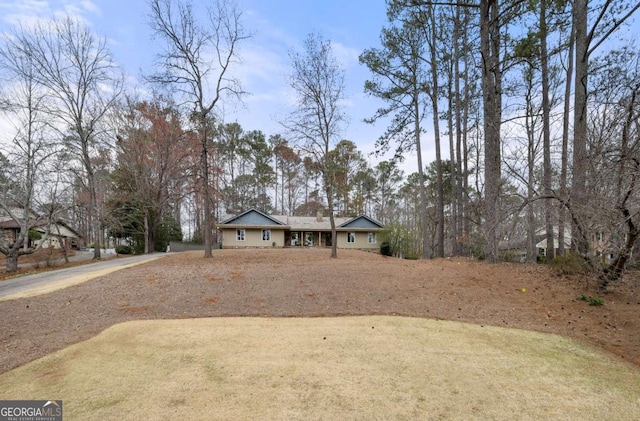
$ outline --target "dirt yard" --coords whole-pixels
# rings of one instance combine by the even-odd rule
[[[505,264],[494,265],[463,259],[420,261],[401,260],[364,252],[339,250],[338,259],[330,259],[328,250],[302,249],[271,249],[267,250],[216,250],[212,259],[204,259],[201,252],[179,253],[59,291],[36,297],[0,302],[0,372],[4,372],[69,345],[92,337],[115,323],[138,319],[172,319],[221,316],[312,317],[351,315],[398,315],[460,321],[482,325],[505,326],[568,336],[599,347],[640,366],[640,282],[630,281],[615,285],[605,299],[605,306],[591,306],[577,298],[580,294],[597,295],[595,289],[589,289],[585,280],[559,277],[542,265]]]

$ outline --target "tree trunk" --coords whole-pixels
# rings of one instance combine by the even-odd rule
[[[433,114],[434,136],[436,155],[436,166],[437,178],[436,182],[437,198],[437,239],[436,256],[441,258],[444,257],[444,195],[441,152],[440,141],[438,96],[439,87],[438,78],[436,40],[437,36],[436,29],[436,21],[432,5],[429,9],[431,21],[431,56],[430,61],[432,84],[432,90],[431,95]],[[449,137],[452,138],[450,132]]]
[[[415,131],[416,149],[418,164],[418,170],[420,186],[419,185],[420,203],[420,211],[422,226],[422,258],[427,259],[431,258],[430,242],[428,226],[427,207],[425,179],[424,169],[422,161],[420,127],[420,115],[418,93],[415,91],[413,100],[414,116],[415,120],[414,127]]]
[[[89,216],[90,214],[94,243],[94,259],[101,259],[101,237],[100,233],[101,229],[100,222],[98,215],[97,195],[95,181],[95,177],[92,170],[90,171],[87,167],[87,175],[90,192],[89,191],[90,199],[90,209]]]
[[[150,225],[151,225],[149,219],[150,219],[149,210],[145,208],[144,215],[144,253],[147,254],[151,253],[151,237],[150,230],[151,232]]]
[[[64,239],[63,240],[61,236],[61,241],[63,244],[63,256],[66,264],[70,262],[69,258],[70,240],[71,239],[66,238]]]
[[[547,44],[546,0],[541,0],[540,5],[540,31],[541,53],[542,102],[543,124],[543,182],[546,199],[544,199],[544,211],[546,231],[546,262],[550,264],[555,256],[553,220],[552,219],[552,204],[551,196],[553,192],[552,185],[551,143],[550,126],[549,80]]]
[[[6,271],[9,272],[13,272],[17,271],[18,267],[18,259],[19,255],[17,251],[13,251],[9,250],[11,251],[6,255]]]
[[[634,221],[633,216],[628,206],[628,201],[636,190],[636,182],[637,178],[640,173],[640,160],[632,158],[633,154],[629,149],[629,135],[637,115],[635,111],[637,95],[637,91],[634,90],[629,98],[626,118],[622,133],[620,145],[620,167],[618,171],[618,178],[616,188],[616,194],[620,199],[617,207],[621,214],[621,219],[625,222],[627,229],[627,238],[624,246],[617,257],[605,272],[600,285],[600,289],[605,293],[609,282],[618,281],[622,276],[627,262],[630,258],[633,249],[637,240],[640,235],[640,231]],[[630,184],[626,189],[623,187],[625,178],[629,178]],[[629,163],[632,168],[627,168]]]
[[[561,163],[560,186],[560,194],[562,203],[559,208],[558,241],[558,255],[565,255],[565,219],[566,211],[564,203],[567,198],[568,149],[571,103],[571,89],[573,77],[574,51],[574,28],[572,23],[569,43],[564,100],[563,121]]]
[[[587,91],[588,61],[587,16],[588,0],[575,0],[573,14],[575,33],[576,56],[575,69],[574,116],[573,166],[570,201],[574,216],[572,230],[572,249],[584,257],[588,257],[589,245],[584,224],[584,215],[587,205],[586,188],[587,166]]]
[[[536,223],[534,209],[535,183],[536,139],[534,119],[535,114],[533,102],[534,91],[533,78],[533,69],[530,68],[524,72],[530,72],[526,78],[527,84],[527,88],[525,97],[526,103],[525,125],[527,138],[527,171],[528,175],[527,180],[527,262],[531,263],[535,263],[537,259],[536,238]]]
[[[453,207],[452,211],[453,215],[452,224],[453,237],[452,252],[455,257],[461,255],[461,240],[463,236],[463,215],[462,172],[462,155],[461,151],[462,135],[462,110],[459,60],[460,62],[460,44],[459,40],[462,24],[460,17],[462,7],[456,7],[455,24],[453,33],[454,43],[453,53],[454,67],[453,66],[455,107],[454,113],[455,117],[455,152],[451,150],[451,187],[452,203]],[[469,71],[465,67],[465,72]]]
[[[338,241],[333,209],[333,190],[329,187],[325,189],[327,195],[327,199],[329,215],[331,230],[332,241],[331,252],[331,258],[337,258],[337,243]]]
[[[469,190],[469,182],[468,135],[469,119],[472,97],[469,87],[469,70],[471,66],[471,54],[466,49],[468,42],[468,32],[463,30],[463,45],[465,46],[464,65],[464,79],[465,83],[464,92],[464,100],[461,108],[463,112],[462,119],[462,149],[458,151],[458,175],[461,179],[458,193],[459,197],[459,202],[461,209],[458,213],[458,218],[462,220],[462,230],[459,235],[463,239],[460,245],[460,252],[463,256],[468,254],[468,238],[470,234],[471,228],[470,218],[468,217],[469,207],[469,202],[467,193]],[[465,23],[468,24],[468,12],[465,15]]]
[[[480,29],[482,64],[482,79],[485,146],[484,152],[485,168],[484,227],[486,246],[485,254],[488,261],[494,263],[498,261],[498,239],[500,220],[501,146],[500,130],[501,126],[501,73],[499,56],[500,50],[500,32],[498,6],[498,0],[480,0]]]
[[[202,132],[201,170],[202,171],[203,189],[204,230],[203,235],[204,251],[204,258],[212,258],[212,229],[211,208],[209,178],[208,145],[206,115],[201,116]]]
[[[640,235],[638,228],[634,223],[630,212],[624,203],[618,207],[626,221],[628,231],[625,245],[609,268],[605,272],[600,284],[599,288],[602,292],[606,292],[609,283],[617,281],[622,277],[626,264],[630,257],[635,244]]]

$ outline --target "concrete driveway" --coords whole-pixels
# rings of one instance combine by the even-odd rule
[[[48,293],[60,289],[66,288],[112,272],[116,271],[164,257],[167,254],[161,253],[154,254],[115,258],[90,264],[56,270],[0,281],[0,301],[29,297]]]

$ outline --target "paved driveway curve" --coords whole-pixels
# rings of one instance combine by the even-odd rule
[[[134,256],[122,258],[116,258],[85,265],[44,272],[2,281],[0,281],[0,301],[22,298],[44,294],[60,289],[75,285],[106,274],[167,256],[163,253],[157,253],[155,254]]]

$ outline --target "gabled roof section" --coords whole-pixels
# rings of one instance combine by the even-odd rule
[[[232,217],[224,221],[219,223],[219,226],[226,225],[238,225],[257,226],[280,225],[285,225],[284,223],[264,213],[252,208],[238,215]]]
[[[381,229],[385,227],[379,222],[365,215],[360,215],[345,222],[338,226],[338,228],[350,228],[373,229]]]
[[[54,236],[73,238],[82,238],[81,234],[71,227],[68,224],[61,220],[51,222],[53,223],[48,226],[44,225],[33,228],[37,231],[43,233],[49,232],[49,235]]]

